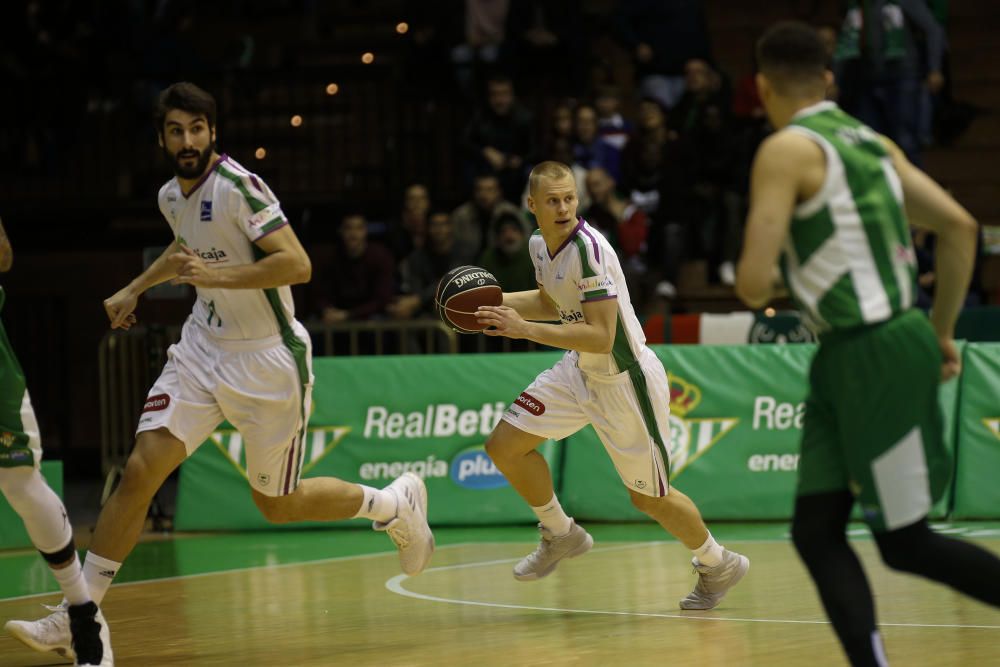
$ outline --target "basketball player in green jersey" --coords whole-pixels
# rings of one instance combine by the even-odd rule
[[[40,473],[42,454],[38,427],[20,364],[7,338],[4,328],[0,324],[0,493],[23,521],[30,539],[50,567],[68,602],[64,632],[70,639],[62,654],[79,665],[110,666],[114,663],[107,624],[89,592],[75,548],[73,534],[63,503],[48,485]],[[5,273],[12,267],[13,252],[2,223],[0,225],[0,272]],[[5,293],[0,286],[0,309],[5,302]]]
[[[952,466],[943,444],[937,384],[960,373],[960,359],[953,341],[954,325],[971,277],[977,229],[976,221],[940,187],[907,160],[899,148],[824,99],[830,76],[822,43],[813,28],[797,23],[778,23],[758,42],[758,90],[771,122],[778,131],[762,143],[753,164],[750,207],[736,285],[737,294],[752,308],[762,307],[772,297],[777,263],[801,312],[818,331],[820,343],[810,372],[792,536],[852,665],[888,665],[876,624],[873,599],[860,563],[847,541],[845,531],[853,505],[858,502],[887,566],[942,582],[983,602],[1000,606],[1000,558],[977,546],[933,533],[926,515],[944,490]],[[912,223],[937,233],[937,287],[930,320],[912,307],[916,265],[907,226]]]

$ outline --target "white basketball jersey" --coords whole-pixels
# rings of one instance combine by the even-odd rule
[[[569,325],[585,323],[581,303],[616,298],[618,313],[614,345],[611,354],[577,352],[579,369],[589,373],[609,375],[624,371],[636,364],[645,345],[645,336],[631,304],[624,275],[618,258],[611,246],[602,234],[581,218],[574,229],[555,254],[550,254],[539,230],[529,240],[529,249],[536,274],[536,279],[556,304],[562,324]]]
[[[222,155],[211,167],[200,183],[186,197],[174,177],[161,188],[158,198],[159,207],[179,242],[197,253],[210,268],[251,264],[264,255],[254,242],[288,224],[275,195],[265,183],[226,155]],[[288,331],[295,314],[290,286],[266,289],[244,289],[196,288],[197,300],[193,309],[193,319],[214,337],[233,340],[248,340],[270,337]]]

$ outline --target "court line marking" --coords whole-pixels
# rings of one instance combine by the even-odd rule
[[[496,608],[579,614],[665,618],[706,621],[790,624],[806,624],[829,625],[829,621],[817,620],[771,619],[688,615],[679,613],[664,613],[609,610],[594,610],[487,602],[433,596],[408,590],[401,585],[410,577],[404,573],[393,577],[386,581],[385,586],[389,591],[402,596],[432,602]],[[879,622],[879,627],[944,628],[977,629],[1000,629],[1000,625],[941,624],[899,623]],[[436,567],[425,570],[423,574],[518,562],[522,558],[509,558]],[[641,547],[670,542],[645,542],[593,549],[591,553],[600,553]]]

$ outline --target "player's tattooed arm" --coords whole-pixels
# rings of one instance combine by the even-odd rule
[[[5,272],[9,271],[12,265],[13,257],[13,250],[1,221],[0,222],[0,272]]]

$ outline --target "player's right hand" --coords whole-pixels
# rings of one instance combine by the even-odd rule
[[[939,337],[939,346],[942,352],[942,358],[941,381],[944,382],[960,374],[961,370],[961,358],[952,338],[947,338]]]
[[[136,323],[136,317],[133,312],[137,305],[137,298],[128,288],[124,288],[103,302],[107,314],[111,323],[111,329],[120,328],[126,330]]]

